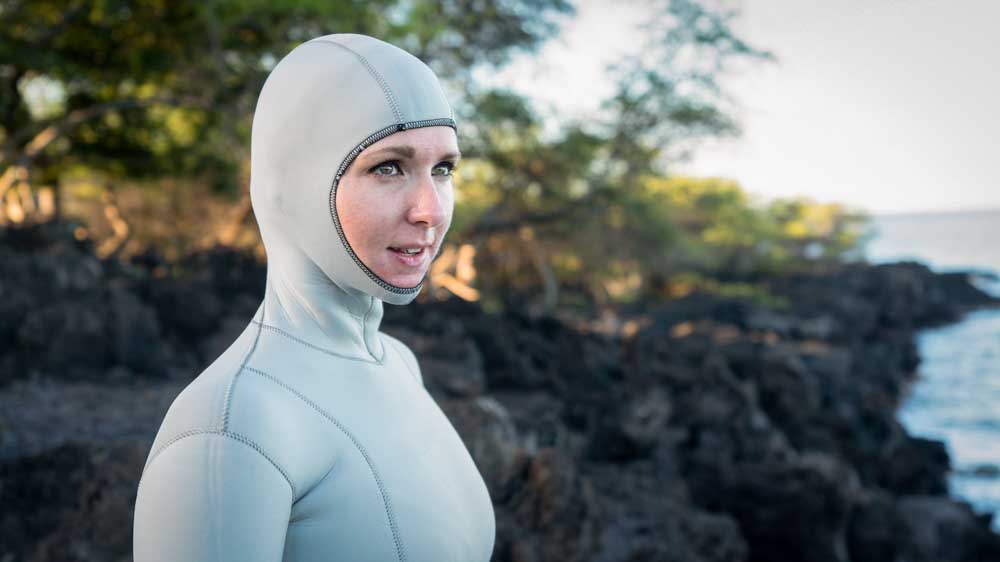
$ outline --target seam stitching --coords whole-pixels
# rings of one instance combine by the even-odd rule
[[[375,360],[375,361],[362,358],[339,354],[299,338],[278,327],[262,323],[252,319],[252,322],[262,328],[279,334],[300,344],[315,350],[339,358],[377,364],[382,366],[383,362]],[[247,368],[245,363],[240,369]]]
[[[238,377],[256,348],[261,334],[261,329],[259,326],[256,335],[255,333],[254,341],[244,357],[239,369],[234,374],[227,387],[226,394],[224,399],[222,419],[220,425],[221,431],[227,431],[228,429],[233,393]],[[263,324],[263,320],[265,316],[266,298],[261,303],[261,324]],[[251,322],[256,324],[256,319],[252,317]]]
[[[395,517],[391,507],[391,503],[380,476],[367,451],[360,442],[340,421],[293,387],[265,372],[252,367],[245,367],[246,370],[262,376],[293,394],[337,426],[353,443],[364,458],[375,480],[383,499],[383,503],[394,539],[398,557],[401,562],[406,561],[406,556],[400,538]]]
[[[442,95],[442,98],[447,102],[448,98],[443,85],[440,80],[437,80],[438,88]],[[449,115],[452,120],[454,120],[454,109],[451,103],[448,102],[449,111]],[[457,132],[457,126],[456,128],[456,134]]]
[[[167,442],[158,448],[150,457],[143,470],[143,476],[156,458],[170,446],[179,441],[187,437],[204,434],[213,434],[222,435],[230,438],[249,446],[260,454],[274,466],[282,475],[290,487],[292,494],[293,502],[297,496],[297,489],[288,472],[270,455],[259,445],[244,435],[224,430],[214,429],[195,429],[186,431],[176,435]],[[142,478],[140,478],[139,486],[141,486]]]
[[[335,45],[347,51],[355,56],[362,64],[383,91],[397,122],[402,120],[401,114],[391,90],[381,74],[377,72],[372,64],[362,55],[353,49],[336,41],[326,40],[317,40],[317,42]]]

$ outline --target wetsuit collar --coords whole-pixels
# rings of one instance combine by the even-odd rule
[[[263,304],[263,328],[313,347],[336,355],[368,361],[381,362],[385,352],[378,333],[384,309],[381,300],[358,289],[331,279],[307,256],[286,238],[280,236],[274,228],[267,231],[268,264],[266,289]]]

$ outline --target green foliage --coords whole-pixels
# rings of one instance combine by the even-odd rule
[[[670,267],[710,273],[720,276],[749,277],[819,263],[835,263],[851,258],[858,245],[867,215],[835,203],[820,204],[807,198],[777,199],[763,205],[754,200],[733,181],[715,178],[651,177],[645,184],[645,202],[658,208],[663,220],[677,226],[683,233]]]
[[[786,297],[773,295],[766,286],[748,282],[720,280],[716,277],[691,271],[682,271],[671,276],[667,285],[661,289],[669,296],[676,297],[683,296],[695,291],[705,294],[709,294],[731,298],[742,299],[773,310],[789,310],[793,303]]]
[[[29,157],[32,177],[57,178],[63,169],[82,164],[110,178],[145,180],[161,177],[197,177],[234,193],[240,188],[237,170],[246,157],[250,126],[256,94],[274,63],[300,42],[319,35],[337,32],[368,33],[409,47],[436,66],[443,78],[464,78],[475,63],[502,63],[513,49],[530,49],[556,31],[546,12],[571,12],[570,6],[561,0],[526,0],[489,7],[493,3],[400,1],[338,2],[315,0],[223,0],[208,2],[188,0],[34,0],[30,2],[5,2],[0,10],[0,139],[4,142],[0,164],[25,158],[23,151],[34,136],[52,126],[67,125],[41,155]],[[54,97],[44,113],[32,113],[25,91],[33,82],[45,83]]]
[[[837,205],[792,198],[761,204],[729,179],[673,177],[669,165],[688,156],[703,139],[740,134],[730,99],[715,80],[737,61],[772,61],[773,54],[750,46],[732,32],[724,1],[652,0],[643,50],[608,69],[616,88],[597,115],[564,124],[557,135],[544,138],[542,122],[526,98],[507,90],[482,90],[471,77],[476,66],[503,66],[514,53],[534,51],[557,32],[560,20],[574,11],[565,0],[519,0],[498,3],[483,0],[336,2],[317,0],[37,0],[22,2],[0,0],[0,165],[26,165],[33,182],[55,183],[87,175],[144,186],[150,207],[169,206],[173,215],[198,206],[187,200],[245,193],[250,130],[256,97],[270,69],[288,50],[311,37],[334,32],[364,32],[394,43],[423,59],[440,75],[456,107],[463,158],[456,175],[456,207],[449,241],[476,245],[476,285],[489,303],[503,302],[502,295],[540,294],[546,305],[585,306],[594,300],[627,300],[652,295],[671,296],[694,288],[767,301],[752,279],[784,269],[829,264],[851,258],[861,241],[864,215]],[[55,133],[37,154],[29,154],[30,144],[48,132]],[[76,182],[72,194],[97,197],[100,191]]]
[[[396,43],[427,62],[438,75],[447,79],[466,78],[477,65],[500,66],[506,63],[515,52],[535,52],[539,45],[556,34],[559,28],[557,17],[575,13],[572,5],[564,0],[523,0],[504,2],[489,0],[411,0],[394,4],[394,9],[381,20],[387,22],[378,35]]]
[[[735,13],[710,9],[707,4],[688,0],[669,0],[652,5],[660,7],[649,19],[648,42],[642,53],[611,68],[617,87],[601,114],[583,123],[567,123],[554,139],[540,139],[541,124],[526,101],[510,92],[490,92],[468,97],[475,111],[461,140],[466,156],[460,176],[456,236],[485,248],[489,254],[478,261],[483,287],[532,293],[556,281],[560,306],[577,301],[579,292],[597,299],[625,301],[645,295],[674,295],[671,284],[695,285],[702,290],[768,302],[768,296],[752,284],[757,277],[788,269],[833,264],[849,258],[857,251],[865,215],[836,204],[821,204],[804,199],[777,200],[766,205],[756,201],[732,180],[672,177],[668,164],[686,156],[701,139],[740,134],[739,127],[729,115],[729,99],[715,80],[735,60],[772,61],[772,53],[751,47],[734,35],[727,24]]]

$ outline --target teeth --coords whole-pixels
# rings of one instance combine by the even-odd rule
[[[418,253],[423,249],[421,248],[408,249],[398,248],[393,248],[396,250],[402,253],[410,254],[414,254]]]

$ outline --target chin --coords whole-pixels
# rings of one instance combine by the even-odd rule
[[[409,288],[415,287],[421,283],[426,277],[426,271],[421,271],[419,274],[415,273],[406,273],[388,274],[377,273],[382,279],[391,284],[398,287]]]
[[[417,286],[426,278],[422,275],[413,282],[414,277],[408,276],[401,278],[397,278],[394,280],[386,280],[390,283],[398,287],[408,288],[412,288]]]

